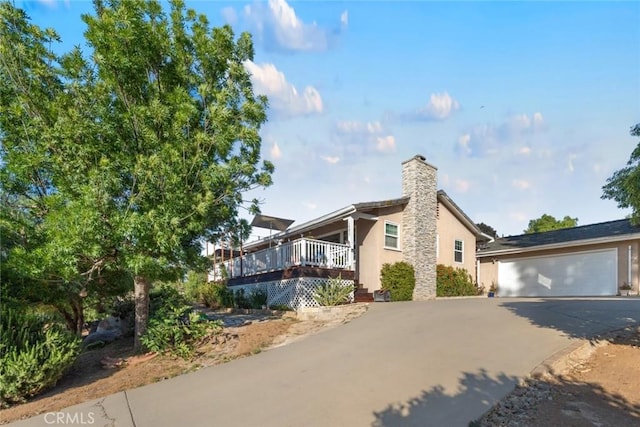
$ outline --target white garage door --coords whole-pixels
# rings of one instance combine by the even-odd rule
[[[546,256],[514,259],[499,262],[498,276],[499,280],[498,296],[596,296],[617,295],[617,248],[598,251],[579,252],[563,255]]]

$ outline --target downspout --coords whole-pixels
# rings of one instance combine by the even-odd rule
[[[628,247],[628,282],[627,282],[629,286],[632,286],[632,247],[630,244]]]
[[[480,260],[478,259],[476,259],[476,285],[477,287],[480,286],[481,281],[480,280]]]

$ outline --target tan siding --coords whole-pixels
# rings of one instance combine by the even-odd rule
[[[401,220],[402,222],[402,206],[395,207],[378,209],[371,213],[379,218],[376,221],[359,219],[356,223],[358,238],[359,263],[357,274],[359,282],[369,289],[369,291],[380,289],[380,271],[384,263],[393,263],[398,261],[402,261],[402,247],[398,250],[384,249],[384,224],[386,220],[398,224],[400,237],[402,233]]]
[[[443,204],[439,204],[439,213],[437,221],[438,238],[439,244],[437,263],[458,268],[465,268],[475,281],[476,278],[476,267],[475,260],[476,242],[475,235],[457,219],[451,211]],[[463,241],[463,263],[454,262],[454,241],[457,239]]]

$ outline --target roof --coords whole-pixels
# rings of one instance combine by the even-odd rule
[[[357,212],[365,212],[369,210],[403,205],[409,203],[410,197],[406,196],[405,197],[376,201],[356,203],[314,219],[271,235],[271,240],[278,240],[301,234],[328,224],[341,220],[350,216]],[[438,201],[448,207],[460,222],[473,232],[476,238],[484,241],[489,240],[489,236],[484,235],[476,225],[443,190],[438,190],[437,195]],[[250,249],[256,246],[262,245],[269,238],[263,238],[261,240],[250,242],[245,245],[245,249]]]
[[[618,220],[581,226],[544,232],[511,236],[496,239],[477,253],[477,257],[521,252],[544,249],[548,249],[627,240],[640,237],[640,226],[633,225],[629,219]]]
[[[284,231],[274,234],[270,239],[275,240],[286,238],[290,236],[303,233],[337,221],[346,218],[355,213],[377,208],[391,207],[405,204],[409,202],[409,197],[402,197],[400,198],[369,202],[365,202],[353,204],[306,222],[290,228]],[[262,240],[251,242],[245,245],[245,249],[249,249],[253,246],[262,244],[269,239],[262,239]]]

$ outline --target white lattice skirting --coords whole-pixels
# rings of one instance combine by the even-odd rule
[[[317,307],[320,305],[313,299],[316,289],[329,282],[327,278],[316,278],[302,277],[297,278],[273,281],[255,284],[231,286],[231,288],[234,292],[239,289],[243,289],[246,294],[250,294],[253,290],[262,289],[267,291],[267,302],[268,306],[275,305],[285,305],[295,310],[304,307]],[[339,284],[350,287],[352,291],[349,297],[349,302],[353,302],[354,298],[354,280],[342,280]]]

